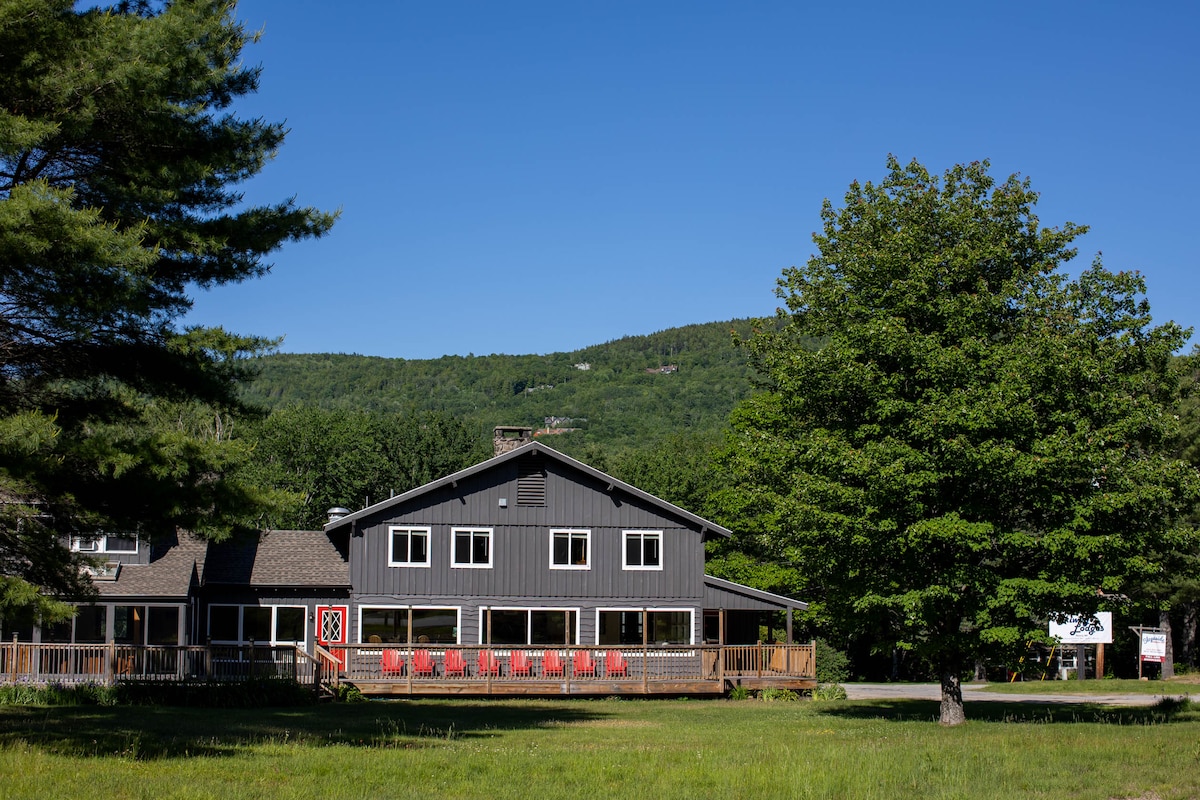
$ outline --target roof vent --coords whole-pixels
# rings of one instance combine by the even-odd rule
[[[327,510],[328,523],[333,523],[352,513],[349,509],[342,507],[334,507]]]

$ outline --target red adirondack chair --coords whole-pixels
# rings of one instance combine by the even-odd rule
[[[610,677],[623,676],[628,677],[628,664],[621,651],[615,650],[607,650],[605,658],[605,668],[606,674]]]
[[[422,649],[418,649],[413,652],[412,669],[415,676],[433,676],[435,673],[435,666],[428,650]]]
[[[501,665],[499,660],[492,650],[480,650],[478,656],[479,675],[487,675],[498,676],[501,674]]]
[[[542,663],[542,672],[543,676],[563,676],[565,672],[565,666],[558,651],[545,651]]]
[[[448,649],[445,654],[444,663],[444,676],[466,676],[467,667],[461,651]]]
[[[573,675],[588,675],[595,676],[597,668],[596,662],[589,651],[583,650],[577,650],[574,655],[573,664]]]
[[[403,674],[404,666],[405,663],[402,657],[402,651],[390,648],[382,650],[381,661],[381,671],[384,677],[394,677]]]
[[[533,664],[527,652],[523,650],[515,650],[511,652],[510,661],[510,676],[523,676],[527,677],[532,676]]]

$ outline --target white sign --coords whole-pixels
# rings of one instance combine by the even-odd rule
[[[1052,620],[1049,624],[1049,635],[1056,638],[1063,644],[1083,644],[1112,643],[1112,612],[1098,612],[1093,616],[1069,616],[1065,622],[1057,623]]]
[[[1165,662],[1166,652],[1166,634],[1143,631],[1141,634],[1141,647],[1142,653],[1141,657],[1143,661],[1160,663]]]

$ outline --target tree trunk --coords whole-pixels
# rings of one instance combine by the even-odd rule
[[[1161,610],[1159,616],[1159,626],[1165,633],[1165,655],[1161,671],[1161,679],[1166,680],[1170,679],[1174,677],[1174,663],[1173,640],[1171,625],[1170,615],[1168,610]]]
[[[951,667],[942,669],[941,676],[941,691],[940,724],[948,726],[960,725],[966,721],[960,678],[957,669]]]
[[[1194,670],[1197,665],[1197,631],[1200,620],[1200,603],[1188,603],[1183,606],[1183,629],[1181,634],[1183,663],[1187,664],[1189,670]]]

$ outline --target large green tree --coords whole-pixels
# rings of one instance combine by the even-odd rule
[[[985,162],[953,167],[940,176],[889,158],[889,173],[880,183],[852,183],[840,208],[826,201],[814,257],[784,272],[777,291],[788,307],[746,343],[765,390],[738,408],[727,462],[734,478],[720,500],[728,518],[742,520],[758,549],[798,568],[817,612],[842,631],[888,631],[894,645],[928,659],[941,674],[943,723],[964,720],[960,679],[978,658],[1016,648],[1041,635],[1050,614],[1096,612],[1103,593],[1128,593],[1162,575],[1164,554],[1188,547],[1190,531],[1173,523],[1197,496],[1196,471],[1166,453],[1176,421],[1165,409],[1175,402],[1180,378],[1172,354],[1187,337],[1174,323],[1153,327],[1138,274],[1106,272],[1098,260],[1073,281],[1062,272],[1084,227],[1042,228],[1034,211],[1037,194],[1017,175],[996,183]],[[803,346],[806,336],[823,342],[815,352]]]
[[[236,389],[245,356],[261,351],[270,342],[214,329],[183,328],[179,321],[191,304],[189,292],[260,276],[271,266],[263,258],[286,241],[324,234],[334,217],[287,201],[262,207],[244,204],[237,185],[259,172],[285,138],[281,125],[233,115],[231,103],[256,89],[260,70],[242,64],[242,49],[251,39],[235,19],[233,3],[192,0],[123,3],[91,9],[70,0],[0,0],[0,614],[5,606],[34,602],[45,617],[65,612],[53,598],[80,591],[77,568],[57,544],[65,534],[115,530],[148,535],[178,525],[217,537],[250,523],[268,497],[246,483],[224,479],[242,458],[226,436],[201,436],[187,417],[225,416],[238,408]]]

